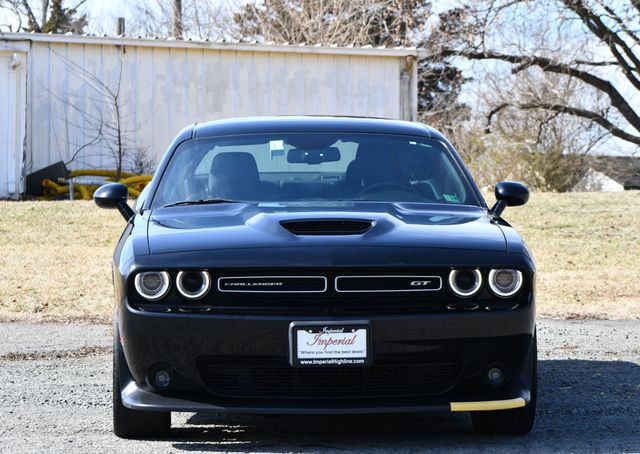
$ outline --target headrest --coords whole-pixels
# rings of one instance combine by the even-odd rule
[[[249,178],[258,179],[259,177],[256,161],[252,154],[245,152],[223,152],[216,155],[212,162],[210,172],[212,176],[217,177],[233,176],[234,179],[244,179]]]

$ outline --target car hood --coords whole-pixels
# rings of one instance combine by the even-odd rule
[[[480,207],[431,204],[368,202],[333,203],[229,203],[210,205],[179,206],[156,209],[150,214],[148,228],[148,245],[152,254],[206,250],[293,247],[392,247],[464,249],[502,252],[506,251],[506,242],[503,232]],[[297,220],[361,220],[372,221],[372,226],[365,234],[297,235],[282,226],[281,222]]]

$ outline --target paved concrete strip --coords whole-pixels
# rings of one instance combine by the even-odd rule
[[[473,435],[468,414],[426,414],[339,416],[256,416],[174,413],[171,438],[161,441],[129,441],[117,439],[111,432],[111,357],[107,352],[111,343],[109,326],[87,326],[0,324],[0,332],[10,334],[0,352],[7,357],[0,362],[0,452],[15,453],[50,452],[272,452],[485,452],[489,453],[534,452],[640,452],[640,322],[564,321],[542,319],[538,326],[540,353],[539,382],[540,394],[536,427],[527,437],[480,437]]]

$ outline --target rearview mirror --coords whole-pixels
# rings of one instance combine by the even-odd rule
[[[341,158],[340,150],[335,147],[326,147],[328,148],[316,149],[290,149],[287,154],[287,163],[295,163],[318,164],[325,162],[335,162],[340,160]]]
[[[517,206],[524,205],[529,199],[530,194],[527,186],[517,182],[509,181],[504,181],[496,184],[494,192],[496,200],[496,202],[491,209],[491,213],[496,216],[500,216],[501,214],[507,206]]]
[[[128,192],[128,187],[119,183],[109,183],[98,188],[95,192],[93,197],[97,207],[110,209],[117,208],[122,216],[128,221],[133,217],[135,213],[131,207],[127,204]]]

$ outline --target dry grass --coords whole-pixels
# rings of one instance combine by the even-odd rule
[[[115,210],[101,210],[91,202],[76,201],[72,202],[0,202],[0,310],[0,317],[4,319],[11,318],[33,319],[52,318],[76,319],[80,320],[98,318],[106,321],[111,314],[113,305],[113,294],[110,263],[114,246],[124,226],[124,221]]]
[[[524,207],[507,209],[505,216],[523,235],[535,254],[538,264],[538,310],[541,315],[570,318],[640,318],[640,191],[611,194],[533,194],[530,203]],[[0,202],[0,319],[66,320],[83,321],[108,320],[112,312],[113,298],[110,265],[113,248],[125,223],[116,211],[99,210],[91,202]]]
[[[640,191],[628,191],[621,193],[573,193],[557,194],[547,193],[533,194],[528,206],[506,209],[504,216],[523,236],[535,255],[538,267],[538,310],[540,314],[556,317],[571,318],[640,319]]]

